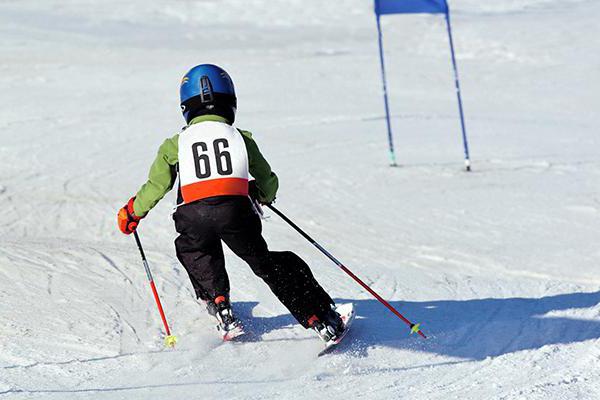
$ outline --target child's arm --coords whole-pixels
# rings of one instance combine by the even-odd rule
[[[255,178],[258,191],[258,200],[263,203],[270,203],[275,199],[278,188],[278,179],[275,173],[272,171],[270,166],[263,156],[259,149],[250,132],[246,131],[240,131],[244,139],[249,159],[249,173]]]
[[[150,169],[147,182],[137,192],[133,206],[135,215],[142,217],[146,215],[172,188],[177,176],[176,165],[178,162],[178,134],[170,138],[165,140],[158,150],[158,153]]]

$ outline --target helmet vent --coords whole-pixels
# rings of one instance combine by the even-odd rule
[[[214,98],[212,85],[207,75],[201,77],[200,82],[200,91],[201,103],[208,103],[213,102]]]

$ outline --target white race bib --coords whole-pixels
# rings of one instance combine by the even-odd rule
[[[248,196],[248,180],[249,172],[248,155],[242,135],[237,129],[225,123],[210,121],[205,121],[190,126],[179,135],[178,144],[179,174],[182,196],[184,203],[188,203],[205,198],[217,196],[234,195]]]

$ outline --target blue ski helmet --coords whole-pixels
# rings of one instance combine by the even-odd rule
[[[180,102],[183,115],[187,123],[197,116],[209,114],[213,114],[221,116],[227,119],[230,123],[234,123],[237,104],[235,89],[232,80],[228,73],[220,67],[210,64],[202,64],[192,68],[182,79],[180,89]]]

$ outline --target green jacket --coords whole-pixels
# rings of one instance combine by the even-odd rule
[[[157,155],[150,169],[147,182],[137,192],[134,204],[134,211],[137,216],[145,216],[172,188],[177,177],[178,151],[178,143],[179,133],[165,140],[160,147]],[[262,155],[250,132],[240,130],[245,143],[249,161],[249,172],[255,178],[260,202],[272,202],[275,198],[278,187],[278,178]],[[230,123],[226,119],[215,115],[203,115],[190,120],[190,125],[207,121]]]

